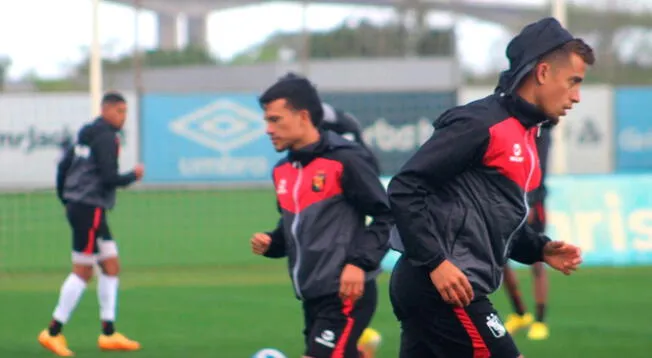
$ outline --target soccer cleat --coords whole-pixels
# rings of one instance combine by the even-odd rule
[[[374,358],[378,347],[380,345],[382,338],[379,332],[372,328],[366,328],[363,332],[361,336],[358,341],[358,348],[363,354],[363,358]]]
[[[521,316],[517,314],[509,314],[506,321],[504,325],[507,330],[510,334],[514,334],[516,332],[529,326],[534,322],[534,318],[532,314],[527,313]]]
[[[39,334],[38,339],[39,343],[45,348],[49,350],[59,356],[64,357],[71,357],[75,354],[68,348],[66,338],[60,333],[55,336],[51,336],[48,330],[46,329]]]
[[[528,339],[533,340],[544,340],[548,338],[549,336],[549,329],[548,327],[545,323],[541,322],[534,322],[530,327],[527,335]]]
[[[112,351],[132,351],[139,350],[141,347],[140,343],[129,339],[123,335],[117,332],[116,332],[111,335],[100,335],[98,339],[98,345],[101,350]]]

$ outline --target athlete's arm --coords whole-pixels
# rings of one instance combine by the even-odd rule
[[[404,244],[406,256],[413,265],[426,267],[431,272],[445,260],[444,252],[435,238],[436,234],[433,221],[428,211],[425,199],[429,193],[439,189],[454,177],[461,173],[483,156],[489,139],[489,133],[486,125],[479,119],[462,119],[455,120],[450,125],[436,130],[433,134],[404,165],[396,176],[392,178],[388,190],[390,203],[396,222],[397,228]]]
[[[114,133],[104,133],[91,144],[91,150],[96,159],[103,184],[107,187],[123,187],[129,185],[137,180],[137,174],[133,171],[121,176],[118,172],[118,146]]]
[[[72,164],[72,161],[74,157],[74,147],[70,146],[66,151],[63,157],[58,164],[57,168],[56,185],[57,195],[60,201],[65,204],[65,200],[63,197],[63,193],[66,176],[69,169]]]
[[[280,218],[275,229],[273,231],[265,233],[271,238],[271,243],[268,249],[264,254],[264,256],[272,258],[279,258],[284,257],[287,255],[285,247],[286,247],[284,233],[284,227],[283,220],[284,219]]]
[[[389,248],[389,233],[394,221],[385,190],[379,176],[377,169],[373,167],[366,153],[359,149],[343,155],[341,161],[344,167],[341,182],[343,193],[348,202],[358,210],[358,212],[373,219],[361,235],[353,240],[347,256],[347,263],[354,265],[366,271],[371,271],[377,268]]]
[[[543,261],[543,250],[546,244],[552,240],[543,234],[537,232],[527,223],[521,230],[519,236],[514,240],[510,256],[510,258],[518,262],[529,265],[538,262]]]

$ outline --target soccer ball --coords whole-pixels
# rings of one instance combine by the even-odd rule
[[[374,350],[378,348],[382,340],[382,337],[378,331],[368,326],[363,332],[358,342],[360,345],[368,347],[375,349]]]
[[[270,348],[265,348],[255,353],[252,357],[253,358],[287,358],[283,353],[276,349]]]

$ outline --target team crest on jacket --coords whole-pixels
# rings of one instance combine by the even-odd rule
[[[325,172],[320,170],[315,175],[312,180],[312,190],[315,192],[319,192],[323,191],[325,184],[326,176]]]

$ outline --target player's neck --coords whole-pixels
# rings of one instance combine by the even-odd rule
[[[307,134],[303,138],[293,145],[292,150],[299,150],[306,147],[316,143],[320,140],[320,134],[317,128],[312,128],[310,129],[309,129]]]
[[[534,87],[531,82],[526,82],[516,90],[516,94],[520,97],[525,101],[535,106],[536,106],[536,98],[535,94]]]

